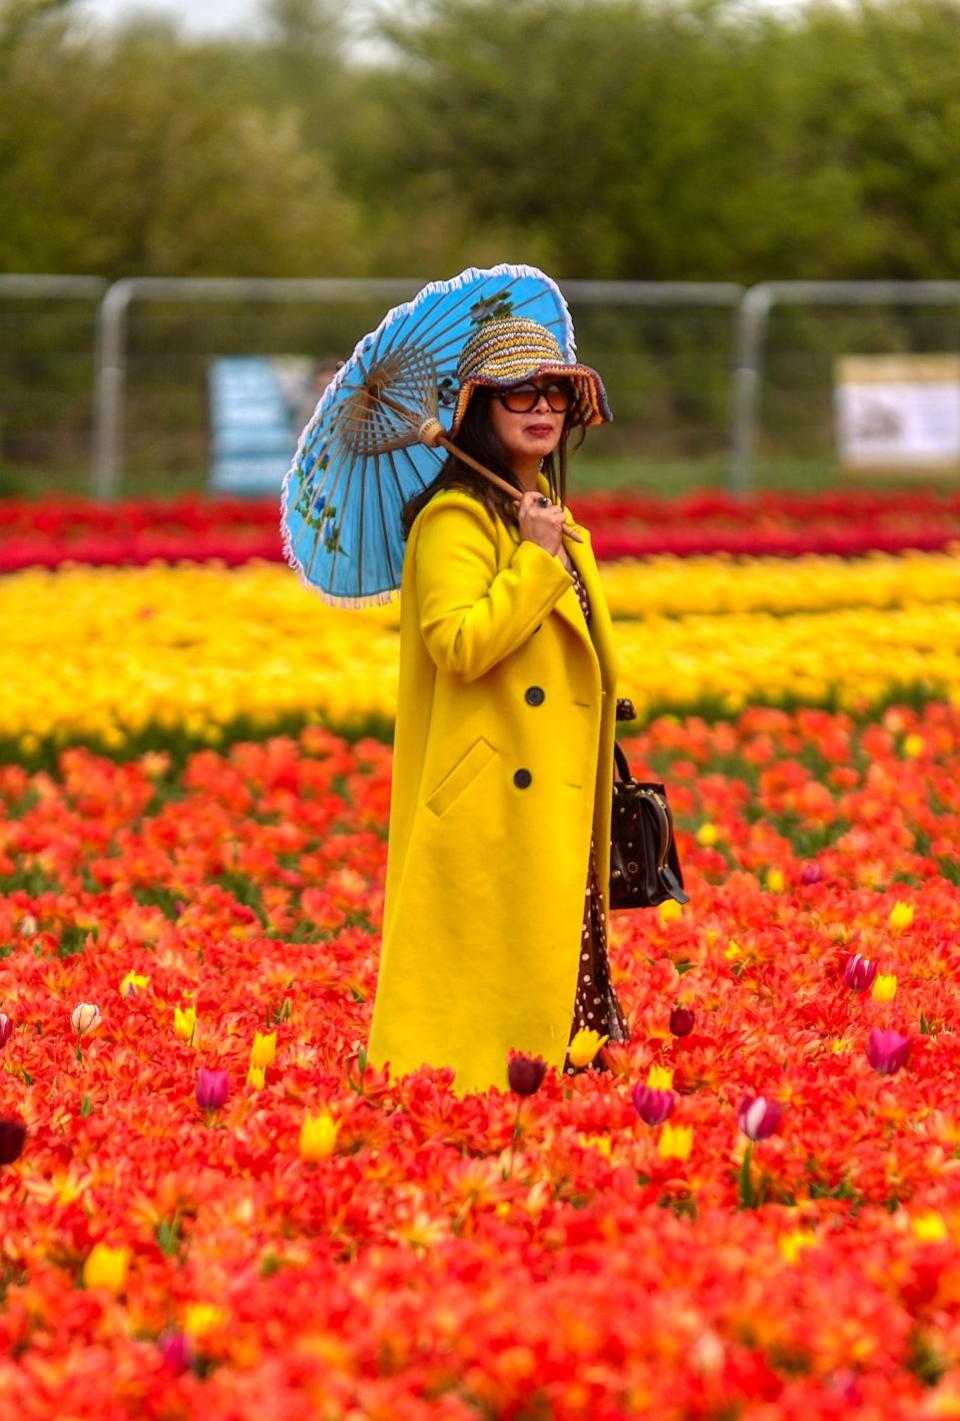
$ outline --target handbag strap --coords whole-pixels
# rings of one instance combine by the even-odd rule
[[[618,742],[614,741],[614,753],[615,761],[619,776],[622,782],[630,782],[632,778],[628,763],[624,752]]]
[[[662,872],[666,863],[673,832],[672,818],[665,795],[656,792],[653,786],[634,781],[624,751],[615,740],[614,745],[615,763],[622,783],[634,786],[639,794],[648,800],[654,810],[660,828],[660,841],[657,853],[657,871]]]

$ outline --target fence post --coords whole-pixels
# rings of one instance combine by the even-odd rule
[[[96,387],[96,429],[92,478],[93,495],[101,500],[116,496],[123,462],[127,373],[127,315],[131,301],[141,292],[156,300],[192,299],[197,300],[346,300],[376,294],[409,297],[423,284],[400,278],[290,278],[140,278],[123,279],[110,286],[101,303],[98,325]]]
[[[97,330],[97,368],[96,373],[94,463],[92,474],[92,489],[94,497],[103,500],[115,497],[123,448],[126,369],[126,315],[136,284],[135,280],[127,279],[112,284],[101,302]]]
[[[742,297],[738,312],[734,382],[731,479],[731,491],[738,497],[744,497],[752,490],[754,446],[767,319],[773,302],[773,287],[766,282],[749,288]]]

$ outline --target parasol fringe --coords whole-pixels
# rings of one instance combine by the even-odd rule
[[[290,533],[285,521],[282,528],[283,554],[289,566],[296,572],[301,583],[305,588],[318,595],[325,604],[346,609],[357,609],[388,604],[395,600],[399,601],[399,588],[387,589],[381,592],[358,596],[345,596],[329,593],[308,579],[302,562],[293,547]],[[286,497],[288,474],[284,481],[284,502]]]
[[[306,589],[319,596],[325,604],[338,608],[355,610],[387,604],[399,599],[399,587],[361,596],[346,596],[329,593],[307,578],[302,562],[293,548],[289,534],[284,524],[283,531],[283,553],[288,563],[297,574],[300,582]]]
[[[380,606],[387,605],[395,601],[399,603],[399,589],[390,589],[377,593],[351,597],[332,594],[312,583],[304,583],[317,593],[325,604],[341,609],[358,610]]]
[[[479,279],[502,276],[536,279],[555,293],[564,323],[558,338],[567,360],[575,361],[576,347],[572,320],[567,303],[557,283],[540,269],[524,264],[501,263],[491,268],[468,267],[454,278],[429,282],[411,300],[389,310],[375,331],[358,340],[350,358],[342,364],[322,393],[311,417],[301,433],[295,454],[283,480],[280,503],[281,526],[284,556],[304,585],[320,595],[321,599],[331,605],[358,609],[391,601],[399,589],[394,589],[369,596],[349,598],[329,594],[308,579],[302,562],[293,548],[287,515],[299,464],[317,424],[346,378],[353,362],[367,349],[374,347],[385,329],[414,313],[433,296],[461,289]]]

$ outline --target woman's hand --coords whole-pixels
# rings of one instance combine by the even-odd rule
[[[522,494],[518,506],[519,525],[521,538],[536,543],[552,555],[558,555],[562,545],[562,531],[565,515],[564,509],[553,503],[542,506],[540,492],[528,490]]]

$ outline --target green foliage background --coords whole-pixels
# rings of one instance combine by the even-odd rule
[[[0,270],[86,272],[104,275],[447,275],[465,264],[528,259],[563,277],[758,281],[767,278],[946,277],[960,268],[960,3],[956,0],[865,0],[770,13],[738,0],[412,0],[399,19],[380,20],[384,60],[360,63],[345,44],[334,0],[271,0],[268,33],[258,41],[186,41],[172,26],[144,21],[115,33],[86,26],[68,0],[0,0]]]

